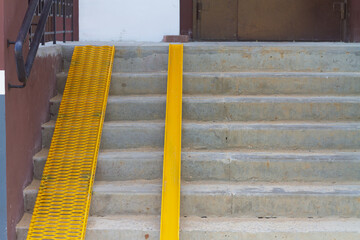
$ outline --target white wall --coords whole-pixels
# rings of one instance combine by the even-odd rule
[[[180,0],[79,0],[79,19],[80,41],[153,41],[157,42],[161,41],[164,35],[179,35],[179,4]]]
[[[0,95],[4,95],[5,93],[5,72],[4,70],[0,70]]]

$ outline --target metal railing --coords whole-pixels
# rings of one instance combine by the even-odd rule
[[[24,88],[27,82],[36,56],[40,43],[45,44],[45,42],[52,41],[55,45],[58,37],[62,38],[62,41],[65,42],[70,33],[71,42],[74,38],[74,27],[73,0],[30,0],[28,7],[17,38],[15,42],[8,41],[8,44],[15,44],[15,56],[18,80],[23,84],[21,85],[15,85],[9,84],[8,88]],[[28,39],[30,43],[26,59],[24,57],[24,46],[27,46],[26,42]],[[67,26],[71,20],[71,30],[67,30]],[[59,17],[61,25],[57,25]],[[57,35],[62,34],[62,37]],[[61,30],[58,30],[60,26]]]

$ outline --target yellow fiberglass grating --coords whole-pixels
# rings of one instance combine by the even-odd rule
[[[27,239],[84,239],[91,200],[92,188],[96,167],[99,148],[108,95],[115,49],[109,46],[98,47],[92,46],[75,47],[61,104],[49,152],[35,206]]]

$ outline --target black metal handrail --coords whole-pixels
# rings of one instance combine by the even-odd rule
[[[15,44],[15,56],[18,79],[23,85],[13,85],[9,84],[9,88],[23,88],[25,87],[33,65],[40,43],[45,43],[45,36],[51,34],[53,35],[53,43],[56,44],[56,33],[63,33],[63,41],[66,42],[66,33],[71,32],[73,41],[73,9],[71,12],[71,31],[66,31],[66,9],[68,5],[68,0],[31,0],[22,23],[16,42],[8,42],[11,44]],[[59,32],[56,31],[56,21],[57,13],[56,8],[59,4],[60,1],[63,20],[63,31]],[[52,8],[53,10],[52,17],[53,15],[52,24],[53,32],[45,32],[45,27]],[[28,35],[29,35],[30,45],[26,60],[24,58],[24,45]],[[39,21],[34,24],[33,21],[34,16],[40,16]],[[36,26],[35,34],[32,34],[32,26]],[[72,2],[70,7],[73,7]]]

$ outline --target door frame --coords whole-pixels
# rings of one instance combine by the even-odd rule
[[[193,0],[180,0],[180,35],[188,35],[191,39],[193,36]]]

